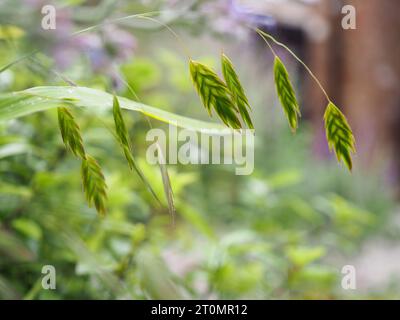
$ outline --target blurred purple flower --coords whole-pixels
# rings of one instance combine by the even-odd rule
[[[136,47],[136,41],[133,35],[115,25],[106,25],[97,29],[72,36],[73,32],[83,28],[75,24],[73,17],[74,7],[64,7],[60,8],[56,6],[56,30],[44,30],[39,28],[41,39],[45,40],[48,50],[54,59],[57,68],[64,70],[70,67],[83,54],[89,58],[93,71],[98,72],[107,72],[112,69],[111,67],[113,63],[117,63],[124,62],[132,56]],[[33,14],[38,13],[46,2],[45,0],[25,0]]]
[[[216,32],[232,34],[240,37],[246,34],[249,30],[247,26],[253,26],[270,27],[275,25],[275,21],[272,17],[255,13],[250,7],[247,7],[235,0],[217,0],[219,1],[206,2],[201,8],[201,13],[209,18],[210,24]]]
[[[130,58],[136,48],[136,41],[134,37],[128,32],[124,30],[120,29],[113,25],[110,25],[104,29],[104,35],[107,45],[112,46],[113,52],[115,52],[115,58],[119,61],[124,61]]]

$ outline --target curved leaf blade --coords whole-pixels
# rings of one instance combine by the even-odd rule
[[[62,104],[78,107],[91,108],[107,108],[111,109],[113,105],[113,95],[103,91],[84,87],[56,86],[45,86],[41,87],[34,87],[23,91],[0,94],[0,122],[9,120],[49,109],[58,107]],[[216,130],[224,129],[224,125],[198,120],[182,116],[118,96],[121,108],[142,113],[160,121],[174,125],[179,127],[196,131],[205,130]]]

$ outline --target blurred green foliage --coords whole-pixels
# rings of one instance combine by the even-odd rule
[[[352,175],[332,161],[318,161],[312,156],[312,129],[303,124],[296,137],[290,133],[280,115],[264,122],[266,110],[263,104],[253,105],[256,131],[255,170],[251,176],[236,176],[230,166],[168,166],[178,214],[175,228],[171,227],[159,169],[145,162],[147,122],[141,115],[123,112],[138,163],[165,207],[160,207],[135,174],[130,171],[115,139],[109,131],[113,124],[112,112],[75,110],[75,116],[81,127],[87,149],[102,165],[109,188],[108,215],[101,219],[93,209],[87,207],[80,183],[80,163],[65,150],[57,125],[57,111],[52,110],[0,124],[0,298],[50,299],[155,298],[164,299],[187,298],[251,298],[255,299],[310,298],[334,299],[345,296],[340,286],[341,263],[331,257],[347,257],[355,253],[364,241],[381,230],[394,206],[377,176],[364,174],[356,169]],[[185,115],[208,119],[191,85],[186,62],[175,50],[156,48],[154,43],[145,44],[147,38],[159,33],[143,31],[136,32],[141,52],[118,65],[119,72],[144,103]],[[65,84],[46,67],[55,68],[51,55],[38,54],[39,65],[26,60],[0,73],[0,92],[19,90],[33,86]],[[64,73],[80,85],[113,91],[116,87],[103,70],[96,70],[82,57],[78,57]],[[0,34],[0,67],[34,49],[34,43],[9,26],[14,36],[3,41]],[[54,265],[57,272],[57,290],[41,289],[41,268],[47,264]],[[117,90],[118,94],[137,99],[123,84]],[[153,121],[154,126],[163,126]]]

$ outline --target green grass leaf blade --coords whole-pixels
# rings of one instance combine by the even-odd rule
[[[298,126],[298,118],[301,114],[294,90],[290,80],[289,75],[286,68],[279,57],[275,56],[274,67],[274,78],[277,92],[279,99],[287,118],[292,131],[295,132]]]
[[[103,91],[84,87],[58,86],[47,86],[42,87],[35,87],[22,91],[0,94],[0,122],[6,121],[23,116],[53,108],[57,108],[62,104],[73,107],[92,108],[96,109],[101,108],[111,109],[113,105],[113,95]],[[142,113],[150,117],[179,127],[196,131],[207,129],[222,129],[225,127],[220,124],[197,120],[172,113],[144,104],[120,97],[118,98],[121,108]]]
[[[352,131],[343,113],[331,102],[329,102],[324,115],[326,134],[327,139],[330,150],[334,150],[337,158],[339,162],[342,160],[347,167],[351,172],[353,166],[352,162],[352,158],[351,154],[356,152],[355,143],[355,139],[353,135]]]
[[[250,129],[254,129],[253,123],[249,114],[249,110],[251,110],[249,102],[242,85],[231,61],[225,54],[222,54],[221,57],[222,70],[225,81],[228,88],[231,94],[233,100],[238,109],[241,116],[244,122]]]

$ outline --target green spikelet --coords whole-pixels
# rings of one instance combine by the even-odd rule
[[[254,129],[254,127],[249,114],[250,105],[246,96],[243,88],[236,72],[230,59],[224,54],[222,54],[221,57],[222,70],[225,81],[228,88],[231,94],[233,100],[238,109],[241,116],[244,122],[250,129]]]
[[[116,130],[116,134],[123,150],[126,159],[131,170],[135,168],[135,163],[132,154],[132,150],[131,145],[129,141],[128,131],[127,131],[125,123],[123,119],[121,110],[119,102],[115,95],[113,98],[113,116]]]
[[[355,144],[355,140],[351,129],[345,117],[341,111],[331,102],[329,102],[324,115],[326,134],[327,139],[330,150],[334,150],[336,155],[339,162],[342,160],[351,172],[352,169],[352,160],[351,153],[356,153]]]
[[[73,116],[68,109],[60,106],[57,110],[58,112],[58,118],[59,126],[61,133],[62,139],[66,147],[71,150],[74,155],[83,159],[86,157],[82,139],[80,129]]]
[[[106,207],[107,193],[106,194],[107,187],[103,173],[100,166],[94,158],[89,155],[86,155],[86,159],[82,160],[81,172],[83,184],[83,187],[87,201],[90,205],[94,205],[97,211],[101,215],[105,215],[106,211]]]
[[[208,67],[196,61],[190,60],[190,72],[195,87],[202,101],[202,102],[211,117],[212,109],[213,107],[214,109],[222,121],[230,128],[237,129],[241,128],[241,124],[236,114],[237,109],[230,98],[230,93],[226,85],[218,76],[215,72]]]
[[[122,148],[125,157],[131,170],[135,170],[138,175],[149,191],[150,191],[157,201],[159,200],[154,190],[151,185],[142,172],[136,162],[133,155],[131,143],[129,141],[129,137],[124,120],[123,119],[121,110],[118,98],[114,94],[113,101],[113,115],[116,131],[116,136]]]
[[[295,132],[298,126],[298,118],[301,114],[294,90],[290,80],[289,75],[286,68],[282,62],[279,57],[275,56],[274,67],[274,76],[276,87],[277,92],[280,102],[287,117],[290,126],[292,131]]]

